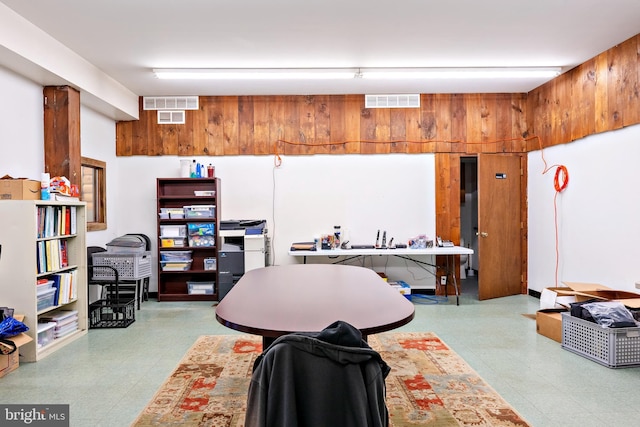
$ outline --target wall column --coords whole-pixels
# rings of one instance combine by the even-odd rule
[[[65,176],[74,184],[81,188],[81,150],[80,127],[80,92],[68,86],[44,87],[44,157],[45,171],[52,176]]]

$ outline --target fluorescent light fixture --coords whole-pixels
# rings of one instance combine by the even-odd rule
[[[386,79],[390,80],[405,79],[497,79],[512,78],[552,78],[558,76],[561,72],[561,67],[530,67],[526,68],[510,67],[488,67],[484,68],[326,68],[254,69],[207,69],[203,68],[183,69],[152,69],[158,79],[248,80],[329,80],[361,78],[366,79]]]
[[[492,68],[414,68],[394,69],[380,68],[362,69],[362,79],[473,79],[493,79],[516,78],[552,78],[558,76],[562,69],[558,67],[546,68]]]
[[[158,79],[189,79],[222,80],[318,80],[353,79],[358,69],[336,68],[318,69],[154,69],[153,71]]]

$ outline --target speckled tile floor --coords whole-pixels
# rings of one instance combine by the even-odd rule
[[[640,368],[610,369],[562,349],[560,344],[536,333],[535,321],[522,315],[535,313],[540,301],[530,296],[521,295],[478,302],[474,280],[463,281],[463,292],[460,305],[456,306],[453,296],[447,301],[415,297],[416,316],[413,321],[397,331],[434,331],[476,370],[482,377],[535,427],[573,426],[632,425],[640,418]],[[70,403],[70,425],[76,427],[123,427],[131,424],[199,335],[236,333],[215,321],[215,310],[210,302],[159,302],[152,300],[143,303],[134,323],[126,329],[90,330],[88,334],[39,362],[21,364],[20,368],[0,380],[0,402],[37,404]]]

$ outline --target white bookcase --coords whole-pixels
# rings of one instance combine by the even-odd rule
[[[16,314],[25,314],[24,322],[29,328],[28,335],[32,337],[33,341],[20,347],[20,361],[34,362],[43,358],[86,333],[88,329],[88,319],[86,255],[86,226],[85,203],[73,201],[5,200],[0,202],[0,298],[0,306],[13,308]],[[61,296],[59,303],[46,308],[38,307],[38,294],[42,295],[42,286],[37,281],[50,280],[57,276],[61,278],[73,278],[67,292],[57,291]],[[71,326],[56,328],[55,339],[52,328],[49,333],[50,338],[45,345],[38,345],[38,322],[52,316],[69,313],[77,310],[77,330]]]

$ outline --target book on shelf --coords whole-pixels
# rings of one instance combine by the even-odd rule
[[[68,267],[68,251],[67,240],[63,239],[64,240],[60,240],[58,244],[59,248],[60,268],[64,268]]]
[[[48,240],[44,242],[45,244],[45,271],[52,271],[53,269],[52,257],[51,252],[51,242],[52,241]]]
[[[44,238],[76,234],[77,206],[56,206],[48,205],[38,207],[37,212],[37,238]]]
[[[75,235],[77,231],[77,211],[76,206],[70,206],[70,233],[68,234]]]
[[[67,304],[77,298],[78,291],[75,287],[75,285],[77,270],[73,270],[65,273],[57,273],[52,275],[51,278],[53,281],[53,287],[57,290],[54,297],[55,305]]]
[[[66,235],[70,235],[71,233],[71,208],[73,207],[65,207],[65,220],[64,224],[65,224],[64,230],[64,234]]]
[[[50,277],[53,281],[52,287],[56,290],[54,294],[54,305],[59,305],[60,297],[60,278],[58,275],[54,275]]]

